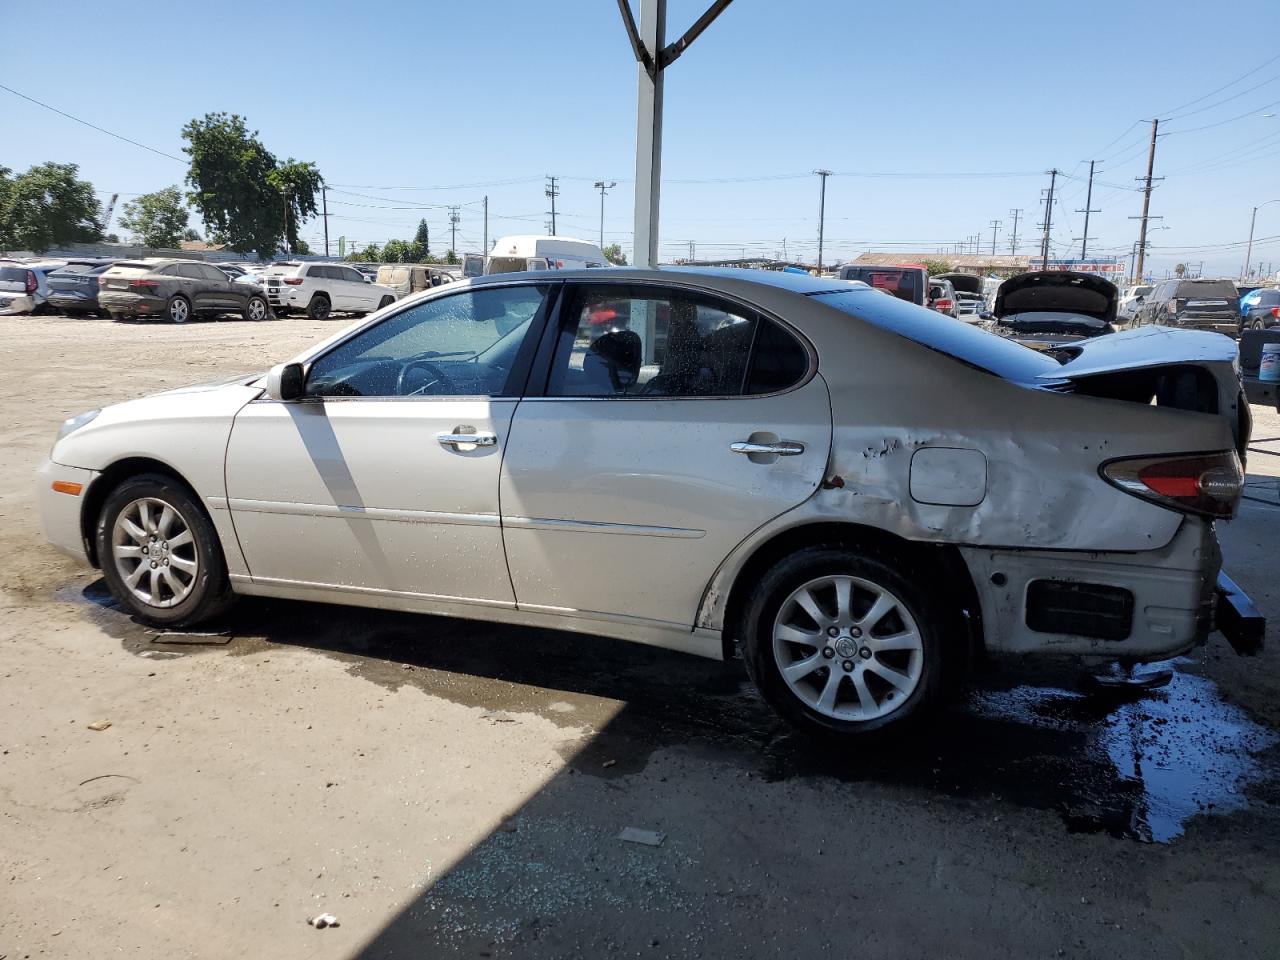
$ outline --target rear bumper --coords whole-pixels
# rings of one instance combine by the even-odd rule
[[[1239,337],[1240,321],[1234,317],[1199,318],[1182,316],[1175,326],[1179,329],[1186,329],[1220,333],[1235,338]]]
[[[1165,548],[1141,553],[1006,551],[961,547],[979,598],[986,648],[993,653],[1039,653],[1102,656],[1120,659],[1156,660],[1174,657],[1205,641],[1212,630],[1221,557],[1212,523],[1188,516]],[[1065,613],[1061,618],[1062,632],[1051,632],[1054,610],[1032,609],[1030,585],[1043,581],[1074,585],[1085,591],[1101,589],[1130,599],[1127,627],[1112,633],[1114,640],[1069,631],[1073,618]],[[1090,612],[1084,608],[1074,620],[1087,619]]]
[[[0,315],[10,315],[32,313],[37,305],[34,297],[27,295],[0,295]]]
[[[96,294],[92,296],[70,292],[61,292],[55,291],[50,294],[47,301],[51,307],[62,310],[96,310],[101,309]]]
[[[110,292],[104,291],[99,293],[98,300],[100,307],[114,314],[161,314],[167,300],[163,297],[150,297],[132,293],[114,291]]]

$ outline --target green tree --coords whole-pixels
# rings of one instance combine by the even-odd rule
[[[627,266],[627,260],[621,249],[620,244],[614,243],[602,249],[605,258],[608,262],[614,265],[623,266]]]
[[[295,252],[304,252],[299,247],[297,232],[299,225],[318,212],[316,197],[324,181],[314,163],[296,161],[291,158],[285,163],[277,167],[267,178],[287,201],[285,216],[285,238],[288,250]]]
[[[950,262],[933,259],[925,259],[923,264],[927,272],[930,276],[935,276],[948,273],[954,271],[954,267]]]
[[[120,225],[132,233],[136,242],[155,248],[176,248],[188,232],[189,212],[185,206],[180,188],[175,185],[153,193],[145,194],[132,201],[125,203],[120,219]]]
[[[323,180],[314,164],[289,160],[282,165],[260,140],[256,131],[249,131],[243,116],[221,112],[188,122],[181,131],[187,144],[183,149],[191,158],[187,181],[192,188],[187,197],[201,213],[208,235],[240,252],[256,251],[263,259],[274,256],[282,238],[291,246],[296,245],[298,227],[317,211],[315,194]]]
[[[103,232],[95,193],[90,183],[79,179],[77,165],[47,162],[13,178],[8,169],[0,167],[0,248],[44,252],[52,247],[75,242],[92,242],[102,239]]]
[[[362,250],[358,249],[354,249],[347,255],[346,260],[350,262],[383,262],[382,257],[382,253],[377,244],[369,244]]]
[[[456,265],[461,262],[457,254],[454,250],[451,249],[446,252],[443,262],[450,265]]]
[[[430,256],[430,241],[428,225],[425,218],[420,220],[414,239],[422,248],[422,257]]]
[[[297,254],[308,255],[312,253],[311,249],[308,243],[301,239],[296,239],[291,247],[292,252]]]

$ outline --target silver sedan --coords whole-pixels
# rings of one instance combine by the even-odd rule
[[[1233,367],[1235,345],[1219,335],[1149,328],[1088,341],[1064,363],[920,307],[837,281],[762,271],[648,271],[619,269],[511,275],[467,281],[397,303],[257,378],[164,393],[70,418],[40,474],[40,500],[48,539],[100,568],[115,597],[150,625],[189,625],[215,617],[238,595],[284,597],[543,626],[621,638],[711,657],[742,656],[765,698],[787,719],[812,731],[856,736],[923,716],[972,654],[1091,654],[1132,661],[1173,657],[1205,639],[1211,624],[1220,563],[1213,523],[1234,514],[1250,423]]]

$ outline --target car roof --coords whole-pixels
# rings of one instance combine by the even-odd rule
[[[739,268],[690,267],[665,267],[654,269],[627,267],[596,268],[490,274],[470,279],[474,283],[500,282],[517,278],[546,281],[550,279],[608,281],[614,282],[699,279],[713,282],[749,283],[806,295],[827,292],[845,292],[852,288],[849,282],[836,279],[813,277],[807,274],[789,273],[780,271]]]

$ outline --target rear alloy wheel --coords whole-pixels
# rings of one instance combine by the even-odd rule
[[[1256,319],[1251,323],[1251,328],[1255,330],[1261,330],[1265,329],[1265,322],[1261,319]]]
[[[252,321],[260,321],[266,319],[269,309],[266,301],[261,296],[251,296],[247,301],[243,315],[245,320]]]
[[[941,646],[934,609],[899,571],[898,564],[880,554],[833,546],[808,548],[785,559],[763,577],[746,612],[742,634],[748,667],[763,696],[785,719],[811,732],[855,737],[903,723],[937,702],[941,688]]]
[[[308,315],[312,320],[321,321],[325,320],[329,317],[331,309],[331,303],[327,296],[320,294],[316,294],[311,299],[308,306]]]
[[[172,479],[159,475],[143,475],[122,484],[107,497],[96,530],[97,551],[103,574],[115,598],[130,609],[141,620],[156,626],[186,625],[205,620],[221,611],[232,598],[220,547],[213,527],[187,490]]]
[[[185,297],[179,296],[175,296],[170,301],[166,311],[166,315],[169,321],[178,324],[184,323],[190,318],[191,312],[191,308],[190,304]]]

